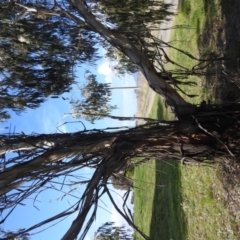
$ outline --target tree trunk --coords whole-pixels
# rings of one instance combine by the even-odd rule
[[[128,165],[127,162],[136,157],[156,158],[160,160],[171,161],[188,162],[195,161],[200,162],[217,157],[239,156],[240,151],[238,144],[240,137],[240,128],[238,111],[226,112],[225,108],[229,110],[231,109],[225,106],[214,113],[212,109],[208,112],[193,116],[187,120],[183,121],[173,121],[165,122],[163,126],[155,122],[149,123],[143,126],[131,129],[118,131],[118,128],[104,131],[100,130],[85,131],[69,134],[47,134],[32,136],[28,136],[23,134],[7,135],[1,135],[1,151],[12,152],[22,151],[21,155],[1,162],[2,171],[0,173],[0,203],[1,209],[7,210],[12,209],[30,195],[29,192],[33,192],[42,187],[53,178],[61,176],[67,176],[80,169],[86,167],[90,167],[96,169],[91,180],[83,181],[84,184],[88,183],[86,190],[80,200],[79,207],[79,213],[75,220],[63,238],[68,240],[75,239],[79,232],[83,228],[86,217],[92,206],[96,204],[103,193],[99,189],[105,189],[109,195],[107,187],[110,176],[117,173],[122,170],[126,170]],[[55,220],[70,213],[63,212],[63,213],[44,221],[44,223]],[[133,226],[135,230],[140,232],[138,228],[128,219],[129,224]],[[30,228],[31,230],[42,225],[38,224]],[[27,232],[30,229],[25,229],[21,233]],[[114,199],[110,195],[109,199]],[[93,213],[92,221],[95,215]],[[130,163],[129,167],[133,167]],[[145,235],[141,235],[146,239]]]
[[[19,156],[20,159],[28,156],[25,160],[20,163],[15,164],[6,162],[3,170],[0,174],[0,181],[11,183],[18,180],[29,176],[29,172],[34,172],[34,175],[38,176],[38,172],[61,171],[75,164],[80,165],[93,163],[95,167],[101,162],[105,164],[107,174],[117,172],[124,167],[128,159],[144,155],[162,158],[180,160],[184,157],[190,160],[200,161],[212,154],[229,155],[230,151],[226,144],[226,136],[222,134],[236,126],[233,119],[228,119],[219,115],[218,118],[210,113],[202,117],[196,117],[197,120],[192,119],[183,122],[179,121],[166,122],[163,124],[156,122],[150,123],[145,126],[123,131],[88,131],[66,134],[46,134],[33,136],[19,135],[1,135],[1,154],[9,152],[14,152],[23,151],[23,156]],[[65,159],[70,159],[62,164],[58,163]],[[83,156],[76,161],[71,161],[79,156]]]

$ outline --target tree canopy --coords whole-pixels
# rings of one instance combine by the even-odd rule
[[[116,108],[116,106],[114,106],[110,105],[111,95],[111,91],[110,84],[106,83],[98,83],[96,79],[96,75],[87,73],[88,75],[85,77],[87,81],[87,84],[81,88],[78,89],[81,91],[82,99],[80,100],[76,99],[71,99],[70,104],[71,102],[72,110],[72,116],[75,118],[83,118],[90,121],[93,124],[95,120],[103,118],[103,116],[109,115],[110,114],[112,110]]]
[[[0,69],[1,81],[0,85],[1,89],[0,106],[0,110],[5,114],[2,119],[9,117],[6,109],[11,109],[18,113],[22,112],[25,108],[36,108],[51,95],[55,96],[65,92],[69,92],[74,81],[74,65],[94,61],[97,57],[94,37],[91,32],[83,30],[82,33],[68,18],[57,18],[57,14],[42,11],[47,7],[40,1],[37,5],[42,3],[41,11],[35,12],[28,12],[27,8],[31,6],[36,10],[29,1],[24,1],[19,4],[14,1],[1,2],[0,11],[0,24],[1,28],[0,51],[1,60]]]

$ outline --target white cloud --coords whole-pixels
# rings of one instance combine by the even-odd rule
[[[105,79],[106,83],[112,83],[112,82],[114,75],[114,74],[110,66],[110,62],[107,60],[106,60],[99,65],[97,70],[99,74],[101,74],[105,76]]]

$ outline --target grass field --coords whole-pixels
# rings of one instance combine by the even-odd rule
[[[240,239],[234,230],[237,224],[233,216],[230,215],[224,204],[224,192],[221,182],[218,177],[219,171],[215,165],[195,165],[189,166],[183,165],[169,161],[165,162],[158,160],[154,160],[136,168],[134,172],[135,185],[134,196],[134,220],[136,225],[153,240],[175,240],[188,239],[193,240],[204,239]],[[181,12],[176,18],[177,25],[188,25],[188,28],[178,29],[173,32],[172,41],[176,47],[183,49],[191,49],[192,55],[199,56],[199,51],[198,44],[199,38],[213,17],[221,17],[220,1],[208,0],[201,0],[197,1],[187,0],[181,0],[180,5]],[[149,117],[161,119],[167,119],[171,118],[171,114],[165,109],[162,99],[156,96],[152,111]],[[211,98],[211,89],[203,89],[200,84],[197,89],[192,89],[184,88],[185,91],[195,93],[200,92],[199,96],[192,100],[193,103],[200,103],[203,99],[207,99]],[[194,60],[188,58],[173,50],[169,50],[169,57],[189,68],[195,64]],[[215,52],[214,45],[204,49],[206,54]],[[196,77],[192,77],[191,81],[202,82]],[[134,239],[141,239],[138,235],[134,235]],[[172,70],[175,66],[167,66]]]

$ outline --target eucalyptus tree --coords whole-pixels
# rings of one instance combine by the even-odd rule
[[[157,21],[154,22],[148,22],[148,16],[153,16],[147,11],[143,12],[139,9],[143,1],[136,2],[134,1],[129,1],[133,3],[132,9],[136,9],[136,11],[131,11],[131,9],[124,10],[127,4],[124,5],[120,3],[117,6],[121,16],[121,12],[123,12],[121,18],[125,20],[120,22],[119,18],[115,19],[115,25],[113,20],[106,17],[105,19],[103,14],[98,14],[99,9],[108,16],[108,9],[117,2],[113,1],[112,4],[106,4],[105,9],[101,4],[105,1],[100,1],[100,6],[96,3],[91,6],[90,1],[87,5],[82,3],[80,0],[74,3],[78,12],[84,19],[87,24],[92,27],[94,31],[100,35],[104,40],[102,44],[107,50],[108,56],[119,59],[126,62],[123,66],[130,66],[125,68],[128,71],[136,71],[136,68],[142,72],[152,89],[166,98],[167,104],[171,106],[175,113],[180,118],[187,114],[196,111],[196,107],[185,101],[178,93],[166,80],[166,75],[168,76],[168,80],[173,80],[174,84],[176,83],[175,78],[167,74],[162,74],[165,70],[163,64],[163,56],[170,61],[163,48],[159,47],[166,44],[152,35],[150,30],[156,30],[159,26]],[[164,14],[160,14],[159,18],[161,21],[166,18],[166,12],[171,16],[170,12],[166,10],[169,6],[162,3],[159,7],[155,2],[150,1],[148,6],[153,11],[154,7],[157,13],[162,8],[164,8]],[[131,14],[136,15],[135,22],[128,22],[126,16]],[[112,48],[116,48],[119,52],[115,52]],[[120,73],[122,73],[122,68],[120,63]],[[151,18],[152,21],[156,18],[154,14],[154,18]],[[127,61],[132,63],[127,65]]]
[[[12,1],[1,4],[10,15],[2,21],[5,28],[25,24],[32,24],[32,28],[38,33],[38,28],[42,28],[40,32],[47,32],[48,26],[55,26],[57,31],[61,26],[65,26],[63,30],[70,29],[79,35],[66,35],[47,36],[54,39],[62,36],[62,42],[66,39],[66,44],[74,40],[73,48],[69,50],[71,55],[75,48],[74,58],[78,59],[78,51],[84,44],[79,39],[93,42],[92,48],[101,45],[107,48],[111,45],[117,49],[142,72],[151,87],[158,93],[165,97],[169,105],[174,109],[175,113],[180,120],[166,122],[152,121],[145,125],[129,129],[124,128],[91,130],[84,129],[76,133],[28,135],[22,133],[1,135],[0,152],[2,156],[0,178],[0,207],[2,212],[7,212],[1,222],[5,222],[14,209],[32,194],[40,194],[44,188],[51,188],[59,177],[72,177],[79,170],[89,166],[94,172],[90,179],[76,177],[76,181],[70,184],[87,185],[81,197],[70,207],[38,224],[24,229],[15,235],[22,234],[31,231],[43,225],[77,212],[76,217],[62,239],[67,240],[76,239],[80,232],[80,240],[84,238],[95,218],[99,201],[102,195],[106,194],[118,212],[124,217],[128,224],[144,238],[149,239],[133,222],[131,214],[125,203],[121,210],[109,189],[110,177],[122,170],[127,170],[132,158],[139,157],[144,159],[153,158],[170,161],[191,162],[203,162],[207,159],[217,157],[228,157],[237,158],[240,152],[239,145],[239,103],[209,106],[202,105],[198,107],[187,102],[165,80],[172,80],[170,74],[163,75],[159,70],[155,62],[164,70],[162,55],[169,59],[164,50],[158,47],[159,43],[166,44],[154,38],[145,26],[139,30],[140,34],[136,36],[136,31],[119,31],[118,24],[114,24],[114,20],[103,19],[106,8],[100,9],[99,1],[67,0],[56,1],[41,0],[33,2],[23,0],[20,4]],[[28,76],[29,72],[20,63],[19,74],[23,72]],[[51,44],[46,40],[48,44],[42,51],[48,55]],[[48,68],[42,67],[47,73],[41,77],[42,82],[47,78]],[[138,14],[137,20],[146,16],[145,11]],[[25,36],[20,35],[20,39],[24,39],[24,44],[28,44]],[[128,191],[124,197],[124,204],[129,195]],[[143,3],[143,1],[131,1],[136,3],[137,10],[137,3]],[[62,78],[61,68],[57,68],[59,72]],[[60,55],[56,55],[56,59],[61,59]],[[153,6],[157,1],[150,1]],[[14,51],[10,57],[15,58]],[[34,64],[35,70],[40,71]],[[134,11],[127,13],[134,15]],[[60,185],[67,185],[65,181]],[[56,73],[52,73],[54,77],[56,78]],[[135,24],[128,24],[129,27]],[[24,29],[24,33],[29,31]],[[20,84],[18,80],[15,84]],[[59,54],[63,52],[59,50]]]
[[[93,123],[95,120],[103,118],[102,115],[106,116],[110,114],[112,110],[116,108],[116,106],[114,106],[110,105],[111,95],[111,89],[110,84],[106,83],[101,83],[97,82],[96,77],[96,75],[88,73],[87,71],[86,80],[86,85],[85,85],[81,88],[79,88],[80,91],[82,96],[81,100],[76,99],[78,100],[71,99],[70,104],[71,102],[72,112],[72,116],[76,118],[83,118]]]
[[[160,43],[153,37],[148,29],[149,26],[154,26],[158,23],[157,18],[161,20],[166,18],[167,14],[171,15],[170,11],[166,10],[169,5],[156,1],[129,1],[132,11],[124,5],[116,5],[121,4],[114,0],[111,4],[107,2],[105,5],[97,1],[78,1],[72,0],[56,1],[37,1],[33,3],[30,1],[26,0],[17,5],[14,1],[6,4],[9,12],[14,11],[16,17],[9,17],[8,21],[16,23],[26,22],[32,24],[32,29],[40,22],[49,26],[55,26],[56,32],[62,25],[66,29],[75,29],[78,33],[77,37],[69,34],[68,37],[79,44],[76,48],[85,46],[85,42],[77,41],[77,38],[84,39],[92,43],[86,46],[98,47],[97,43],[101,45],[107,49],[112,46],[122,53],[132,64],[131,71],[138,69],[143,73],[151,87],[158,93],[162,95],[166,98],[168,103],[175,111],[179,116],[196,110],[196,108],[184,100],[175,89],[170,86],[159,73],[159,70],[156,64],[159,62],[158,66],[162,66],[162,57],[164,50],[158,47]],[[119,8],[119,14],[115,15],[120,17],[115,19],[113,13],[111,16],[109,9],[115,5]],[[130,20],[122,23],[121,19],[126,18],[126,10]],[[141,7],[149,8],[149,11],[142,11]],[[110,17],[103,17],[106,11],[106,16],[110,15]],[[61,38],[67,38],[64,36],[60,34]],[[19,17],[22,12],[26,13]],[[75,52],[79,53],[76,49],[75,44]],[[165,11],[161,13],[161,8]],[[152,25],[150,21],[155,21]],[[46,31],[42,28],[42,32]]]

